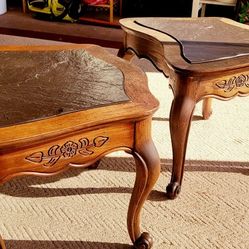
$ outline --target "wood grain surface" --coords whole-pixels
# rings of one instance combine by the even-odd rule
[[[179,194],[181,187],[183,177],[186,152],[189,132],[194,111],[197,102],[204,100],[202,114],[204,119],[208,119],[212,113],[210,96],[222,100],[229,100],[237,96],[249,96],[249,27],[226,18],[208,17],[202,18],[127,18],[119,20],[125,33],[123,45],[119,52],[120,56],[129,60],[136,54],[140,58],[147,58],[161,71],[167,76],[169,76],[169,83],[174,95],[171,106],[169,122],[173,155],[173,163],[171,181],[166,189],[168,197],[173,199]]]
[[[128,209],[127,222],[128,232],[135,248],[151,248],[152,240],[148,233],[141,233],[140,228],[140,219],[142,207],[160,174],[160,162],[159,157],[151,137],[151,126],[152,114],[158,109],[158,102],[150,92],[148,87],[145,73],[131,64],[109,53],[103,48],[92,45],[67,45],[63,46],[17,47],[12,46],[0,48],[0,55],[3,59],[1,69],[1,97],[0,106],[2,123],[0,129],[0,183],[4,183],[14,177],[25,175],[52,175],[57,174],[71,167],[80,167],[85,168],[95,163],[108,153],[119,150],[132,154],[136,162],[136,178]]]

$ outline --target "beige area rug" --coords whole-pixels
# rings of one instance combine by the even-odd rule
[[[174,200],[167,200],[164,193],[166,184],[169,182],[172,160],[170,136],[168,126],[169,111],[172,97],[167,81],[162,74],[148,72],[149,86],[154,95],[159,99],[161,104],[160,108],[153,118],[153,137],[161,158],[162,173],[143,210],[142,223],[143,230],[150,232],[154,239],[154,249],[249,249],[249,111],[248,98],[237,98],[228,102],[214,101],[213,108],[213,114],[209,120],[205,121],[201,119],[200,114],[201,104],[197,106],[190,134],[183,186],[180,196]],[[88,170],[72,169],[62,174],[52,177],[20,177],[0,186],[0,233],[6,241],[7,248],[18,249],[68,249],[127,249],[132,247],[126,228],[126,214],[135,176],[133,159],[124,153],[116,152],[103,159],[97,170]],[[24,38],[23,42],[34,43]]]

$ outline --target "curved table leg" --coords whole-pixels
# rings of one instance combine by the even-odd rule
[[[4,242],[1,237],[0,235],[0,249],[6,249]]]
[[[209,119],[210,115],[211,117],[212,111],[212,98],[207,98],[203,100],[202,111],[203,118],[206,120]]]
[[[166,190],[168,198],[172,199],[176,198],[180,191],[183,176],[185,159],[186,150],[190,126],[193,113],[196,103],[194,99],[189,96],[184,95],[180,95],[175,97],[173,101],[171,106],[170,117],[170,129],[172,145],[173,155],[173,163],[171,181],[169,185],[167,186]]]
[[[150,136],[149,131],[145,131],[149,125],[143,121],[137,125],[136,134],[136,142],[135,150],[133,154],[136,164],[136,178],[134,187],[129,206],[127,220],[127,225],[129,234],[132,241],[136,249],[147,249],[151,248],[152,244],[152,239],[149,234],[145,232],[143,233],[140,232],[140,220],[141,210],[144,203],[152,189],[158,178],[160,173],[160,161],[159,156],[152,140]],[[145,133],[141,136],[144,129]]]
[[[130,62],[133,58],[135,55],[135,54],[132,50],[128,49],[123,46],[119,49],[117,56],[126,60]]]

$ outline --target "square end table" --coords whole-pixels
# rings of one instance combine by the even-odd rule
[[[160,170],[160,160],[151,137],[151,124],[152,114],[158,109],[158,102],[151,94],[148,89],[146,76],[140,69],[117,57],[108,53],[105,49],[94,45],[66,45],[64,46],[24,46],[18,47],[12,46],[0,47],[1,64],[0,73],[0,183],[4,183],[14,177],[25,175],[51,175],[59,173],[71,167],[88,167],[110,152],[122,150],[134,156],[136,165],[136,179],[128,210],[127,221],[128,232],[135,248],[151,248],[152,240],[148,233],[140,233],[140,217],[142,206],[159,176]],[[1,242],[2,249],[4,248],[3,242]]]
[[[124,31],[124,39],[123,46],[119,52],[119,56],[129,60],[135,55],[149,59],[155,66],[167,76],[169,76],[169,83],[173,91],[174,97],[171,108],[169,121],[173,154],[173,164],[171,181],[167,188],[167,193],[168,197],[173,199],[179,194],[183,177],[185,157],[189,131],[194,110],[197,102],[201,100],[205,100],[203,107],[203,116],[207,119],[211,114],[211,105],[210,98],[216,98],[222,100],[229,100],[237,96],[249,96],[249,26],[231,20],[226,18],[210,17],[194,18],[161,18],[149,17],[147,18],[128,18],[119,20]]]

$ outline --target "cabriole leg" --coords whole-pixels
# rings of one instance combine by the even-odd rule
[[[140,220],[141,210],[144,203],[152,189],[158,178],[160,173],[160,162],[158,154],[150,135],[150,125],[151,119],[139,122],[136,126],[136,142],[135,149],[133,155],[135,159],[136,165],[136,178],[134,187],[129,206],[127,221],[128,231],[135,248],[138,249],[147,249],[151,248],[152,244],[152,239],[148,233],[140,233]]]
[[[185,157],[187,145],[190,126],[193,113],[196,103],[190,96],[182,95],[178,95],[180,96],[175,96],[171,106],[170,117],[170,129],[172,145],[173,157],[173,163],[171,181],[169,185],[167,186],[166,190],[168,198],[172,199],[176,198],[180,191],[183,175],[184,169]]]
[[[4,242],[1,237],[0,235],[0,249],[6,249]]]

